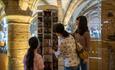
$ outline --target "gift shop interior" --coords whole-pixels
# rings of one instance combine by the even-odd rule
[[[89,55],[88,59],[87,70],[115,70],[115,19],[115,0],[0,0],[0,70],[24,70],[24,67],[23,60],[28,48],[29,48],[28,41],[30,37],[35,36],[39,39],[40,43],[39,55],[40,54],[41,54],[43,58],[45,67],[44,66],[44,70],[64,70],[64,65],[63,60],[65,60],[61,57],[57,58],[54,54],[51,53],[51,48],[55,50],[58,48],[58,38],[53,31],[54,24],[60,23],[64,25],[65,30],[70,34],[74,32],[78,25],[76,25],[76,18],[82,15],[87,17],[87,24],[90,35],[90,44]]]

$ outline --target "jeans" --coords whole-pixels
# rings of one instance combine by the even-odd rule
[[[87,63],[84,63],[82,59],[80,59],[80,64],[77,70],[80,70],[81,67],[81,70],[87,70]]]
[[[77,70],[78,68],[78,66],[73,66],[75,67],[64,67],[64,70]]]

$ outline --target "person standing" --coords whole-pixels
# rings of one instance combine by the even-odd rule
[[[87,18],[84,16],[80,16],[76,18],[76,22],[77,26],[75,31],[74,34],[73,34],[76,40],[77,41],[81,44],[86,51],[89,52],[90,40],[90,36],[87,24]],[[86,59],[81,59],[80,57],[80,64],[81,70],[85,70],[89,69],[87,68],[88,62],[88,58]]]
[[[53,30],[56,35],[57,35],[59,40],[58,41],[59,45],[58,43],[58,50],[57,51],[53,51],[57,58],[59,57],[63,57],[64,61],[64,70],[76,70],[78,68],[80,61],[80,60],[77,54],[76,53],[76,48],[75,41],[73,37],[74,36],[72,36],[64,30],[64,25],[60,23],[54,25],[54,29]]]
[[[41,55],[40,54],[39,55],[37,51],[39,47],[39,41],[37,37],[31,37],[29,40],[29,44],[30,48],[28,49],[27,53],[24,57],[24,62],[23,60],[24,64],[24,70],[43,70],[44,68],[44,63]]]

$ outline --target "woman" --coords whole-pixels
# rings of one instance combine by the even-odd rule
[[[55,34],[58,36],[58,46],[59,46],[57,51],[55,52],[54,52],[57,58],[58,57],[60,56],[63,57],[64,61],[64,70],[77,70],[78,66],[80,61],[77,54],[76,53],[76,48],[75,41],[73,37],[74,36],[72,36],[65,31],[64,28],[63,24],[59,23],[54,25],[54,29],[53,29]]]
[[[39,41],[37,37],[31,37],[29,40],[29,44],[30,48],[28,49],[27,53],[24,58],[24,70],[43,70],[44,69],[44,65],[43,60],[41,55],[37,53],[37,49],[39,48]]]
[[[76,22],[78,27],[74,34],[74,36],[79,43],[81,43],[81,44],[85,50],[89,51],[90,40],[90,36],[87,24],[87,20],[85,16],[78,16],[80,17],[76,18]],[[88,59],[83,59],[85,60],[81,59],[80,58],[80,62],[81,70],[87,70],[87,65]]]

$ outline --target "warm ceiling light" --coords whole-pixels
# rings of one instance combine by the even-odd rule
[[[19,5],[22,10],[26,11],[28,7],[28,1],[19,0]]]

